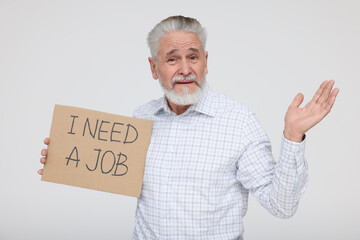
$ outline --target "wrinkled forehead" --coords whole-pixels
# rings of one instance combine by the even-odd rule
[[[170,51],[176,51],[174,50],[182,51],[187,50],[203,52],[201,42],[197,34],[192,32],[174,31],[176,32],[171,32],[164,35],[159,39],[159,49],[158,54],[165,54],[169,52]]]

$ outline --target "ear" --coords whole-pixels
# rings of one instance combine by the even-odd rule
[[[208,53],[206,50],[205,55],[205,73],[208,74],[207,62],[208,58]]]
[[[150,66],[153,78],[156,80],[158,79],[158,75],[156,69],[156,63],[154,59],[150,57],[148,59]]]

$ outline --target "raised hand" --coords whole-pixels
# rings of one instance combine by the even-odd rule
[[[298,93],[289,107],[287,112],[285,116],[285,125],[284,134],[285,138],[291,141],[298,142],[302,141],[306,132],[322,120],[330,111],[336,99],[339,90],[338,88],[332,89],[335,82],[333,79],[329,81],[325,81],[321,84],[319,88],[310,102],[306,104],[306,106],[302,108],[299,107],[305,98],[302,93]]]

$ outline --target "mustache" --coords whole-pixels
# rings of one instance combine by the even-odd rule
[[[185,76],[177,76],[173,77],[171,81],[171,82],[173,86],[176,82],[187,81],[194,81],[198,86],[198,80],[196,76],[192,74],[193,75]]]

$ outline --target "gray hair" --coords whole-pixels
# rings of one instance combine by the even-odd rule
[[[149,33],[147,38],[147,42],[151,52],[152,58],[156,61],[159,45],[159,39],[167,33],[175,31],[193,32],[193,33],[197,34],[201,42],[203,49],[205,53],[205,48],[207,36],[205,29],[201,26],[200,22],[193,18],[181,16],[172,16],[167,18],[163,20],[154,27]]]

